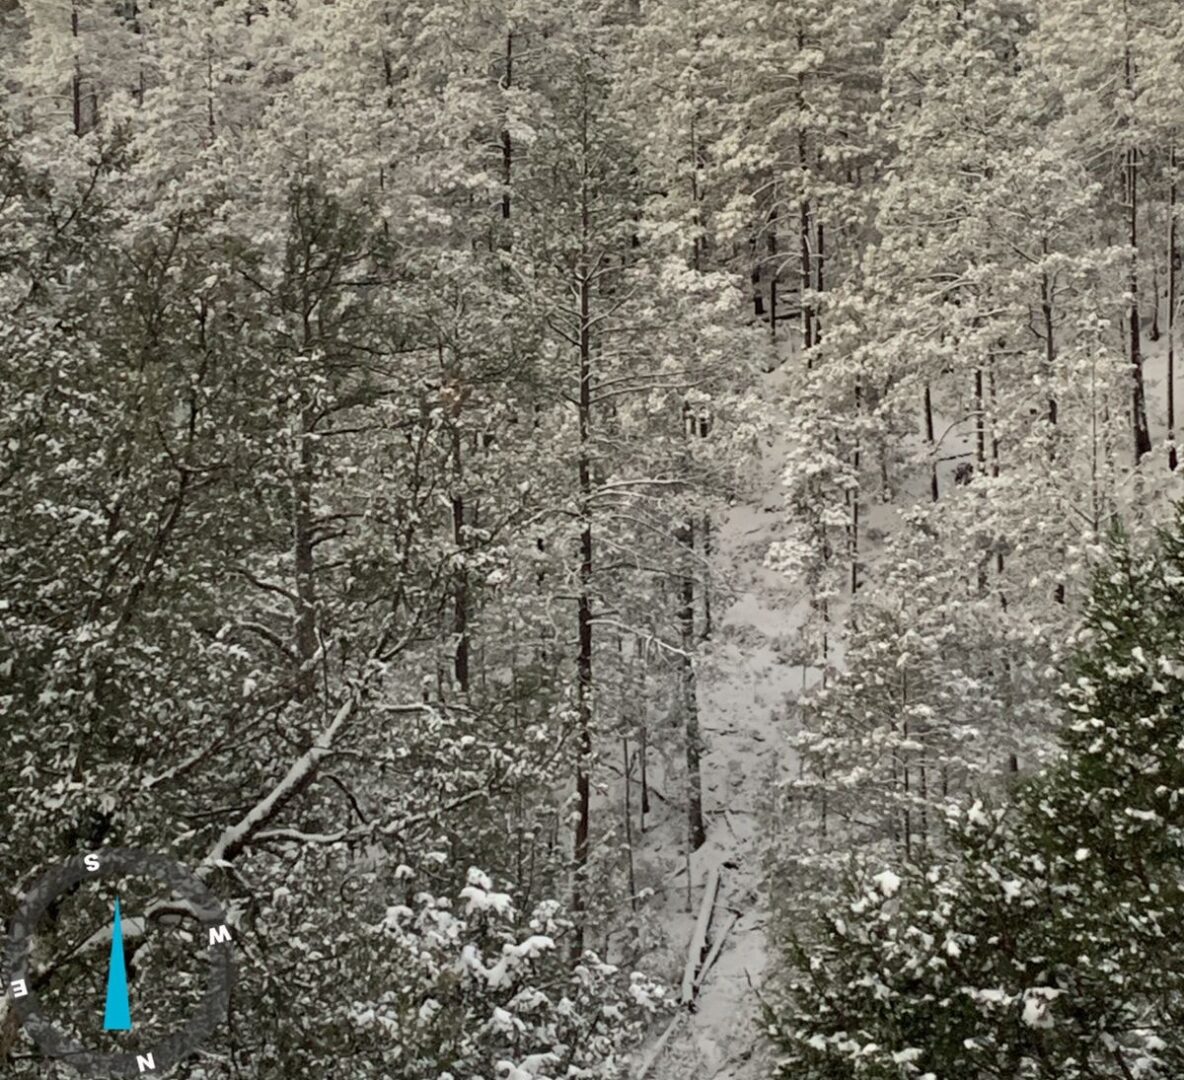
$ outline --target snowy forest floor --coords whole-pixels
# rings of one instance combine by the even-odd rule
[[[697,666],[704,755],[702,766],[707,843],[690,858],[691,888],[687,890],[685,816],[666,806],[636,843],[636,858],[667,886],[649,903],[666,934],[673,963],[684,963],[707,882],[718,872],[719,884],[708,941],[708,963],[692,1011],[682,1007],[666,1040],[650,1042],[639,1060],[648,1080],[763,1080],[769,1068],[759,1035],[759,989],[766,974],[768,901],[764,879],[764,841],[777,785],[796,767],[790,742],[796,696],[816,684],[822,672],[795,659],[795,638],[807,613],[804,587],[765,565],[769,549],[787,530],[781,480],[784,447],[775,438],[763,446],[747,491],[723,515],[716,538],[715,575],[729,586],[711,638],[705,645]],[[930,498],[928,467],[894,478],[900,487],[890,501],[863,500],[862,564],[871,565],[909,507]],[[1155,477],[1156,495],[1143,503],[1159,504],[1158,517],[1181,493],[1181,479],[1166,477],[1159,448],[1167,433],[1161,391],[1166,379],[1166,341],[1148,341],[1144,372],[1150,404],[1149,419],[1157,450],[1141,471]],[[937,450],[939,488],[950,491],[958,464],[973,457],[974,430],[937,415],[938,430],[946,432]],[[831,608],[835,628],[828,661],[842,668],[842,633],[850,597]],[[762,376],[764,401],[777,403],[784,395],[786,367]]]
[[[687,890],[684,816],[669,812],[639,839],[638,858],[661,871],[669,887],[653,901],[675,955],[681,945],[684,958],[708,880],[718,871],[719,885],[709,939],[711,947],[725,934],[719,954],[711,955],[692,1011],[682,1010],[666,1043],[650,1046],[642,1057],[652,1079],[693,1077],[704,1080],[754,1080],[764,1074],[760,1064],[756,988],[761,984],[766,962],[765,926],[767,914],[762,885],[762,823],[777,779],[790,764],[787,752],[788,698],[818,676],[791,663],[786,651],[800,623],[804,599],[791,581],[765,566],[765,555],[785,524],[780,487],[781,448],[772,441],[755,463],[749,497],[727,509],[715,539],[718,576],[730,586],[713,634],[698,662],[700,710],[705,750],[702,766],[707,843],[690,858],[691,888]],[[777,372],[764,376],[770,398],[778,397],[781,380]]]

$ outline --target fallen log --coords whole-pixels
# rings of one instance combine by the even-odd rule
[[[707,949],[707,939],[719,886],[720,871],[718,866],[713,866],[709,869],[697,918],[688,949],[682,985],[681,1000],[684,1005],[690,1005],[694,999],[696,986],[696,977]]]

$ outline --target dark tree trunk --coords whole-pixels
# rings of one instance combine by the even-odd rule
[[[977,368],[975,372],[976,457],[979,473],[985,473],[985,409],[983,379],[983,373],[981,368]]]
[[[592,390],[591,298],[591,272],[588,244],[591,196],[586,175],[581,192],[581,249],[577,271],[577,283],[579,310],[578,471],[580,518],[577,628],[578,632],[577,674],[577,758],[576,775],[577,817],[574,841],[572,906],[574,926],[571,953],[573,961],[578,961],[583,953],[585,939],[587,902],[586,894],[590,836],[590,773],[592,754],[593,696],[593,624],[592,599],[594,552],[591,502],[593,493],[591,458]]]
[[[682,557],[684,568],[680,586],[680,607],[679,614],[681,653],[679,660],[680,676],[680,693],[684,723],[685,753],[687,769],[687,794],[688,840],[690,850],[697,850],[706,840],[702,806],[701,760],[702,748],[694,664],[695,634],[695,594],[694,561],[695,533],[693,523],[688,521],[678,532],[677,540],[683,548]]]
[[[460,694],[467,695],[470,689],[469,587],[468,572],[463,562],[465,554],[465,502],[462,494],[455,492],[451,499],[453,536],[453,541],[458,560],[453,583],[453,633],[455,641],[454,666],[454,679]],[[458,422],[454,423],[452,434],[455,476],[454,483],[460,484],[462,476],[462,441]]]
[[[501,137],[503,176],[503,191],[501,213],[503,221],[508,221],[511,215],[511,199],[510,188],[512,175],[513,149],[510,131],[507,126],[502,128]],[[508,90],[512,86],[513,44],[514,36],[511,31],[507,36],[506,41],[504,89]]]
[[[1129,361],[1132,379],[1132,423],[1136,465],[1152,450],[1146,410],[1140,330],[1139,274],[1138,269],[1138,186],[1137,179],[1139,150],[1132,144],[1126,150],[1125,173],[1128,220],[1128,240],[1130,248],[1128,280],[1129,301]],[[1124,17],[1126,24],[1127,43],[1124,56],[1124,71],[1125,87],[1132,101],[1136,99],[1135,73],[1134,62],[1130,44],[1129,7],[1124,2]]]
[[[1131,250],[1129,267],[1128,288],[1130,293],[1129,316],[1129,360],[1133,379],[1132,398],[1132,418],[1136,464],[1152,450],[1146,411],[1141,344],[1138,261],[1137,200],[1137,181],[1138,151],[1131,147],[1127,152],[1127,169],[1129,242]]]
[[[777,292],[778,278],[778,237],[777,232],[778,212],[775,205],[769,215],[767,242],[770,267],[769,282],[769,318],[771,339],[776,342],[778,296]]]
[[[939,500],[939,485],[937,467],[935,433],[930,385],[926,383],[924,393],[924,407],[927,439],[932,457],[931,468],[931,497],[934,502]]]
[[[1167,418],[1169,449],[1169,468],[1174,471],[1177,467],[1178,459],[1174,436],[1175,424],[1175,400],[1174,377],[1176,297],[1176,264],[1177,254],[1175,217],[1177,196],[1176,166],[1177,162],[1176,150],[1174,146],[1169,150],[1168,251],[1166,328],[1168,337],[1167,352]]]

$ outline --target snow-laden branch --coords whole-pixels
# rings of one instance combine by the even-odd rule
[[[488,794],[483,790],[475,790],[429,812],[422,812],[397,821],[381,825],[375,822],[327,833],[312,833],[289,828],[268,829],[257,832],[252,839],[256,842],[281,841],[325,845],[400,835],[410,828],[443,814],[459,808]]]
[[[294,762],[281,780],[237,822],[223,831],[203,861],[203,865],[224,866],[239,853],[255,833],[271,820],[282,806],[311,780],[320,761],[332,748],[337,737],[356,709],[356,697],[351,695],[337,711],[332,720],[316,739],[311,747]]]

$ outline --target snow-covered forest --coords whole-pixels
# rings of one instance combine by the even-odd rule
[[[271,1080],[1168,1080],[1184,1076],[1184,527],[1176,441],[1184,165],[1184,7],[1163,0],[0,0],[0,918],[47,865],[104,846],[153,849],[198,868],[226,906],[238,959],[229,1024],[177,1076]],[[72,939],[65,924],[46,930],[32,976],[47,1000],[101,984],[102,938]],[[75,1075],[41,1059],[6,997],[0,1001],[0,1073],[15,1077]],[[147,941],[157,911],[124,925],[134,993],[163,962]]]

